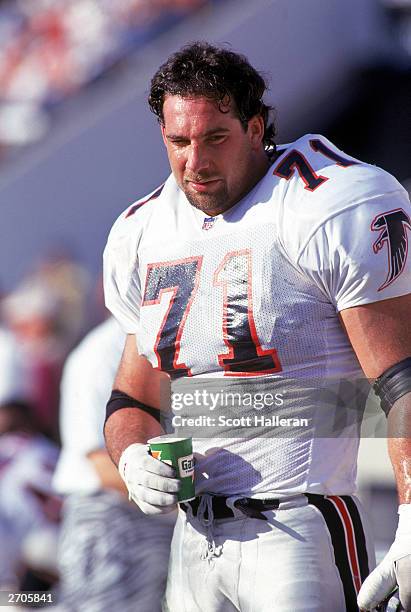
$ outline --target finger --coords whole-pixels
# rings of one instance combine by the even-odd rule
[[[170,478],[156,475],[150,472],[143,471],[145,472],[140,472],[139,484],[149,489],[157,490],[161,492],[176,493],[178,492],[181,486],[180,481],[174,478]]]
[[[175,506],[177,503],[177,495],[153,490],[142,486],[138,486],[134,494],[137,499],[152,505],[161,506]]]
[[[176,506],[158,506],[146,503],[145,502],[136,500],[133,497],[132,499],[144,514],[153,516],[157,515],[166,514],[171,512],[175,510]]]
[[[174,512],[177,508],[177,504],[169,506],[158,506],[151,504],[144,504],[152,510],[150,513],[154,515],[167,514]]]
[[[176,476],[176,472],[174,468],[166,463],[155,458],[148,454],[140,461],[140,467],[152,473],[171,478]]]

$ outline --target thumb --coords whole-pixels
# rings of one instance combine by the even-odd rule
[[[394,570],[393,563],[384,563],[384,561],[376,567],[364,582],[359,592],[357,600],[359,608],[362,610],[371,610],[378,606],[378,604],[388,596],[397,585],[396,577]]]

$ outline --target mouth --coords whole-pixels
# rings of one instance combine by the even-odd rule
[[[196,182],[198,181],[186,180],[187,184],[194,190],[199,193],[207,192],[208,191],[213,188],[216,184],[220,182],[220,179],[207,179],[207,180]]]

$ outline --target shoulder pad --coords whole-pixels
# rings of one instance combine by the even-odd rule
[[[306,242],[308,235],[313,233],[330,218],[349,208],[368,202],[392,192],[404,191],[401,185],[392,175],[378,167],[363,162],[346,154],[321,135],[310,134],[304,136],[287,147],[274,165],[273,174],[281,179],[277,187],[280,200],[279,212],[279,228],[280,238],[287,252],[296,254],[301,244]]]

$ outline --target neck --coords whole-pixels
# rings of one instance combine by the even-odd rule
[[[269,159],[263,149],[260,154],[260,152],[256,155],[254,165],[254,171],[246,188],[240,197],[238,201],[250,192],[259,181],[264,177],[272,163],[272,159]]]

